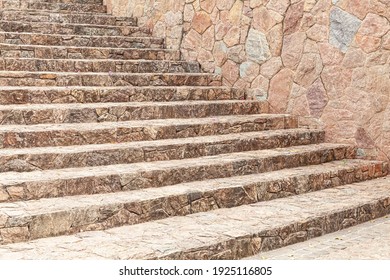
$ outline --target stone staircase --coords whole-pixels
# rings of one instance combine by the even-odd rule
[[[0,16],[0,259],[239,259],[349,227],[390,213],[390,181],[387,162],[356,160],[355,149],[347,145],[324,143],[324,131],[299,128],[297,118],[282,114],[270,114],[267,102],[247,100],[245,90],[222,87],[220,77],[201,72],[198,63],[180,61],[180,52],[164,49],[164,39],[154,38],[132,18],[118,18],[105,14],[107,8],[98,0],[3,0]]]

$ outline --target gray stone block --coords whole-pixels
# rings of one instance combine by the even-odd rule
[[[338,48],[343,52],[346,53],[358,30],[361,24],[361,20],[354,16],[346,12],[339,8],[333,8],[330,15],[330,35],[329,42],[333,45]]]

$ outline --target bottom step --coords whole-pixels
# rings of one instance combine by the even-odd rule
[[[376,219],[356,226],[310,240],[275,250],[263,253],[247,258],[249,260],[390,260],[390,216]]]
[[[384,216],[390,212],[390,176],[374,180],[301,195],[227,209],[220,209],[209,212],[193,214],[183,217],[175,217],[147,223],[121,227],[104,231],[88,232],[70,236],[53,237],[25,243],[0,246],[0,259],[237,259],[247,257],[265,251],[292,244]]]

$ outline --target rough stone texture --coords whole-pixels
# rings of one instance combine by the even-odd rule
[[[183,217],[175,217],[143,224],[121,227],[105,231],[81,233],[74,236],[50,238],[24,243],[5,245],[0,246],[0,256],[4,259],[186,259],[236,259],[257,254],[262,251],[267,251],[316,237],[368,221],[369,219],[383,217],[389,213],[389,177],[371,182],[359,183],[311,193],[297,197],[291,197],[232,208],[215,210],[211,213],[198,213]],[[276,208],[278,215],[274,215]]]
[[[390,229],[390,216],[385,217],[343,230],[305,242],[268,252],[261,253],[246,259],[249,260],[338,260],[372,260],[376,261],[380,260],[387,261],[390,259],[390,250],[389,246],[390,242],[388,233]]]
[[[342,185],[371,180],[388,174],[388,162],[355,159],[357,155],[375,155],[377,144],[388,146],[388,100],[388,13],[382,2],[337,1],[338,9],[330,1],[196,0],[129,0],[105,1],[106,7],[98,0],[4,0],[0,4],[0,200],[0,258],[32,258],[116,258],[235,259],[304,240],[378,217],[389,213],[388,178],[359,185]],[[340,9],[358,18],[362,23],[351,41],[343,41],[348,49],[344,52],[332,45],[328,33],[333,24],[330,10]],[[327,144],[323,129],[300,128],[299,124],[326,127],[330,139],[347,139],[347,144]],[[55,240],[59,247],[46,246],[52,239],[30,240],[68,234]],[[340,20],[340,31],[349,30],[344,21]],[[106,9],[122,17],[103,14]]]
[[[317,191],[327,188],[332,188],[365,180],[380,177],[386,174],[381,163],[352,160],[351,161],[326,163],[322,165],[291,169],[257,175],[248,175],[236,177],[234,181],[230,178],[217,179],[204,181],[201,185],[197,182],[185,183],[179,185],[128,192],[123,192],[119,197],[117,193],[110,194],[69,197],[24,202],[4,203],[0,212],[4,219],[3,225],[0,229],[3,244],[58,235],[69,234],[86,230],[100,230],[128,224],[135,224],[162,219],[172,216],[182,216],[190,214],[209,211],[220,208],[228,208],[310,192]],[[3,233],[8,229],[16,227],[28,228],[26,234],[10,237]],[[301,182],[299,190],[290,187],[296,179]],[[48,219],[53,221],[49,228],[44,224]],[[105,214],[97,223],[96,218],[100,216],[104,210]],[[180,204],[180,208],[174,207]]]
[[[268,44],[265,35],[259,31],[253,30],[255,29],[250,29],[247,38],[247,40],[245,45],[245,49],[247,53],[248,58],[252,61],[256,62],[260,64],[264,62],[269,59],[271,55],[270,53]]]
[[[170,48],[181,49],[183,58],[198,61],[204,71],[221,74],[225,85],[248,88],[248,98],[280,100],[280,105],[274,107],[300,116],[302,125],[327,129],[328,141],[340,141],[352,144],[359,144],[355,136],[358,128],[362,127],[373,141],[373,148],[363,149],[364,155],[369,158],[390,159],[390,138],[386,116],[390,115],[388,106],[390,82],[390,34],[389,27],[390,9],[388,1],[375,0],[371,1],[346,0],[340,1],[245,1],[238,0],[221,1],[156,1],[157,6],[146,5],[146,0],[110,0],[116,8],[125,5],[133,7],[130,12],[122,11],[118,15],[135,15],[135,6],[142,6],[143,12],[136,15],[142,17],[155,15],[154,22],[166,20],[161,14],[167,14],[170,10],[179,11],[183,14],[183,35],[176,45],[166,45]],[[280,57],[283,63],[282,68],[294,71],[294,86],[286,82],[279,98],[269,93],[270,85],[278,72],[263,73],[262,65],[268,63],[267,69],[279,69]],[[358,102],[344,106],[340,104],[354,90],[362,90],[369,104],[379,103],[383,106],[369,106],[370,110],[364,110],[365,117],[361,120],[353,117],[346,119],[343,115],[358,116],[362,106]],[[193,29],[191,23],[198,14],[208,14],[212,25],[201,35]],[[246,48],[249,33],[258,33],[256,48]],[[313,88],[318,88],[319,78],[322,83],[321,93],[314,94]],[[250,62],[257,63],[259,67],[251,65],[249,74],[246,70]],[[340,126],[333,123],[337,120],[332,116],[340,116]],[[164,25],[153,25],[147,25],[152,28],[165,28]],[[301,94],[293,93],[299,85]],[[186,44],[189,38],[192,44]],[[207,49],[207,53],[200,50]]]
[[[383,115],[388,115],[388,94],[390,86],[389,45],[389,5],[380,1],[326,1],[244,1],[242,6],[236,1],[230,1],[226,5],[210,3],[206,10],[196,1],[186,2],[182,8],[191,12],[193,16],[184,21],[184,41],[193,31],[190,24],[194,16],[199,13],[208,13],[212,21],[211,30],[215,30],[214,39],[210,40],[212,33],[208,33],[208,39],[199,38],[192,41],[190,45],[181,45],[182,57],[199,61],[203,70],[222,74],[225,85],[233,85],[250,89],[248,98],[268,99],[276,110],[299,115],[303,125],[323,128],[328,131],[328,140],[356,144],[360,141],[354,136],[358,127],[363,127],[373,142],[372,149],[364,149],[364,156],[371,158],[388,159],[390,154],[387,126],[380,126],[381,121],[387,122]],[[359,115],[361,106],[357,103],[345,106],[342,112],[333,105],[347,99],[348,93],[354,89],[364,91],[369,103],[383,102],[381,108],[365,110],[366,117],[360,121],[356,118],[344,119],[342,124],[334,126],[335,116],[342,114]],[[293,71],[295,87],[285,81],[283,90],[279,87],[280,97],[272,93],[272,80],[278,79],[279,71],[286,68]],[[205,57],[196,55],[204,46],[201,42],[205,40],[214,44],[213,51]],[[256,32],[258,40],[255,48],[249,48],[247,43]],[[279,69],[272,72],[264,73],[262,64],[267,64],[267,69]],[[297,86],[301,87],[299,95],[293,93]],[[237,28],[241,30],[239,41],[236,32]],[[249,64],[248,60],[257,63],[259,67]],[[280,69],[279,62],[281,57],[283,65]],[[345,126],[352,128],[346,131]]]
[[[330,13],[330,35],[329,42],[333,45],[337,47],[344,52],[346,52],[351,43],[355,36],[361,24],[360,20],[352,15],[338,8],[333,8]]]

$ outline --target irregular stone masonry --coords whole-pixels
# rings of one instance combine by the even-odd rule
[[[388,166],[386,162],[356,159],[356,149],[350,145],[325,143],[325,133],[321,130],[300,128],[297,117],[284,114],[270,114],[269,102],[253,100],[244,87],[223,86],[226,76],[201,72],[200,63],[182,59],[180,51],[168,49],[170,36],[152,36],[148,27],[138,24],[139,20],[131,17],[116,17],[105,14],[106,8],[99,0],[3,0],[0,9],[0,258],[56,259],[89,258],[128,259],[134,258],[155,259],[238,259],[331,232],[390,213]],[[255,30],[251,30],[250,42],[246,42],[246,50],[261,49],[261,53],[253,53],[252,59],[260,63],[268,59],[274,50],[263,46],[267,38]],[[209,25],[206,14],[196,16],[194,28],[203,33]],[[251,71],[248,63],[241,71]],[[172,13],[172,27],[176,24]]]

